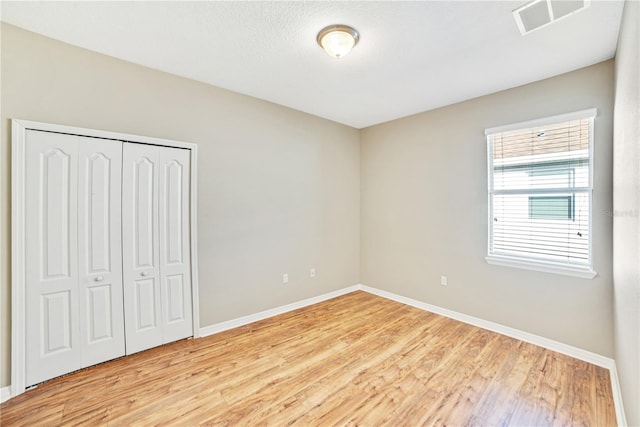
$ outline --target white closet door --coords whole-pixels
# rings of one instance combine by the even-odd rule
[[[123,143],[122,225],[123,229],[123,263],[126,349],[126,353],[130,354],[162,344],[161,296],[158,242],[158,174],[159,154],[158,147],[150,145]]]
[[[190,265],[190,214],[190,150],[176,148],[158,147],[160,155],[159,206],[159,215],[160,269],[162,292],[162,314],[163,344],[188,337],[193,335]]]
[[[29,130],[26,135],[25,160],[26,192],[25,197],[26,219],[26,273],[25,277],[26,329],[26,383],[27,387],[80,368],[81,350],[79,335],[77,245],[77,179],[78,137],[47,132]]]
[[[89,366],[125,355],[123,300],[121,229],[121,180],[122,142],[94,138],[80,137],[79,151],[78,212],[78,234],[80,293],[79,309],[80,319],[80,332],[83,345],[82,358],[82,367]]]
[[[193,335],[191,248],[191,150],[60,133],[61,127],[30,122],[28,127],[16,121],[19,136],[13,143],[25,143],[17,152],[19,161],[15,174],[24,185],[16,204],[17,217],[21,219],[16,235],[20,244],[24,235],[24,249],[16,253],[18,270],[25,273],[23,282],[19,274],[14,289],[17,301],[24,301],[24,306],[13,307],[19,317],[24,313],[24,337],[13,336],[13,342],[24,340],[24,379],[19,371],[16,387],[21,389],[82,368]],[[16,345],[17,358],[22,361],[22,346]]]

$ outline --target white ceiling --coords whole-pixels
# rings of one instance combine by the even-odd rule
[[[528,0],[512,1],[423,1],[261,2],[167,1],[163,2],[1,2],[1,19],[6,22],[81,47],[283,105],[355,127],[361,128],[546,78],[612,58],[615,52],[623,5],[622,0],[606,1],[592,0],[591,7],[525,36],[520,36],[511,11]],[[361,41],[348,56],[339,60],[329,58],[316,43],[316,33],[324,27],[336,23],[350,24],[360,32]]]

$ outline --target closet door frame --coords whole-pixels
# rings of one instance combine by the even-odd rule
[[[76,127],[17,119],[11,119],[12,159],[11,172],[12,180],[11,213],[12,217],[11,246],[12,253],[11,270],[11,305],[12,309],[11,318],[11,398],[25,392],[26,380],[26,291],[26,241],[25,237],[26,225],[26,211],[25,200],[26,182],[25,178],[26,166],[26,131],[31,130],[44,131],[136,143],[179,148],[190,150],[190,239],[193,337],[200,337],[199,318],[198,266],[197,245],[197,144],[172,140]]]

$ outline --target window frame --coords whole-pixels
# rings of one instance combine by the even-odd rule
[[[592,279],[597,276],[597,272],[593,269],[593,189],[593,182],[595,155],[594,150],[594,124],[598,109],[593,108],[574,112],[500,126],[485,129],[487,153],[487,198],[488,202],[487,231],[487,251],[486,262],[490,264],[564,275]],[[492,253],[491,243],[493,239],[494,219],[492,198],[495,193],[493,186],[493,148],[492,135],[499,133],[523,130],[530,128],[541,127],[567,121],[589,119],[589,186],[586,191],[589,195],[588,264],[583,266],[555,261],[542,260],[530,257]]]

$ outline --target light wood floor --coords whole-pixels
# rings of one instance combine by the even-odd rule
[[[616,424],[608,370],[510,338],[362,292],[354,293],[209,337],[183,341],[96,366],[44,384],[1,405],[1,425],[133,425],[275,425],[391,425],[573,425],[606,426]]]

